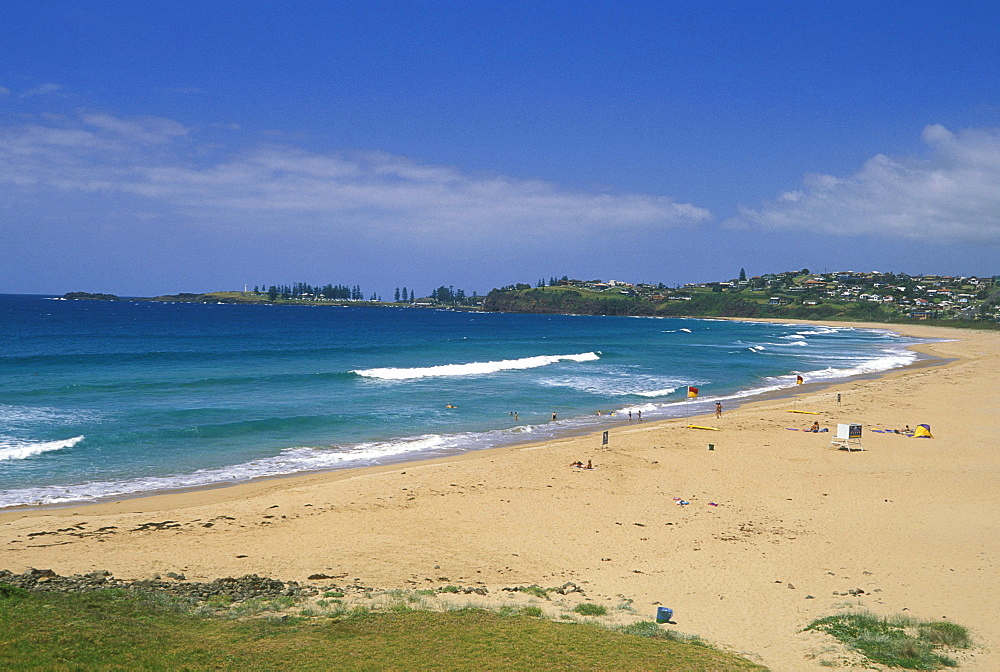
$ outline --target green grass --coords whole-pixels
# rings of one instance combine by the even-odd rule
[[[546,599],[550,599],[548,596],[548,590],[537,585],[532,585],[528,586],[521,586],[517,589],[521,592],[541,598]]]
[[[606,607],[597,604],[584,602],[579,604],[574,607],[573,611],[582,615],[589,616],[602,616],[606,615],[607,611]]]
[[[955,623],[923,622],[904,616],[885,618],[866,612],[856,612],[826,617],[813,622],[806,629],[829,633],[848,646],[860,652],[871,661],[891,667],[921,670],[934,670],[957,665],[956,661],[936,651],[941,647],[956,649],[970,648],[971,644],[967,629]]]
[[[483,610],[375,612],[360,608],[335,616],[296,616],[268,614],[236,619],[197,615],[179,608],[180,602],[151,599],[118,591],[72,594],[11,591],[0,594],[0,670],[65,669],[222,669],[226,670],[315,669],[362,670],[389,669],[509,670],[584,669],[760,670],[765,669],[732,655],[686,643],[614,632],[591,626],[561,623],[520,615],[503,615]]]

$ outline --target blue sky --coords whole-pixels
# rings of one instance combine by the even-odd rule
[[[425,294],[441,284],[483,293],[495,286],[561,276],[675,284],[802,268],[989,275],[1000,273],[1000,4],[984,2],[406,2],[4,1],[0,26],[0,292],[55,293],[78,290],[140,295],[296,282],[358,284],[387,298],[401,285]]]

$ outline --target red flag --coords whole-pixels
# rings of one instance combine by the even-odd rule
[[[698,388],[689,386],[687,394],[688,398],[695,398],[698,396],[699,390]]]
[[[799,375],[797,375],[797,378],[796,383],[799,384],[803,384],[804,381],[803,376]]]

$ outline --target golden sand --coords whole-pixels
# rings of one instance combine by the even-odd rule
[[[477,452],[447,459],[313,475],[61,509],[23,509],[0,512],[0,569],[50,568],[63,575],[108,569],[118,578],[143,578],[174,571],[196,581],[254,573],[297,582],[319,573],[382,588],[421,588],[445,585],[483,585],[491,591],[523,584],[554,586],[573,580],[595,600],[628,598],[652,620],[658,603],[674,609],[675,627],[779,670],[821,669],[820,661],[837,659],[839,648],[829,636],[801,630],[810,620],[851,608],[957,622],[971,628],[978,650],[962,660],[965,669],[1000,670],[1000,392],[1000,334],[916,326],[897,329],[913,336],[951,339],[918,348],[949,361],[817,389],[805,384],[794,396],[750,402],[716,417],[628,424],[610,428],[610,450],[602,450],[600,434]],[[849,453],[829,445],[838,423],[863,423],[863,451]],[[918,439],[869,431],[930,423],[934,439]],[[785,429],[808,427],[815,419],[831,432],[815,434]],[[569,467],[576,459],[595,463],[593,471]],[[689,423],[717,427],[719,432],[685,428]]]

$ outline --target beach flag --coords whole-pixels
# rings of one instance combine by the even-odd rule
[[[802,375],[797,375],[796,382],[796,384],[800,384],[799,385],[803,384],[804,380]]]
[[[698,395],[699,389],[695,387],[689,386],[687,389],[687,394],[688,398],[696,398]]]

